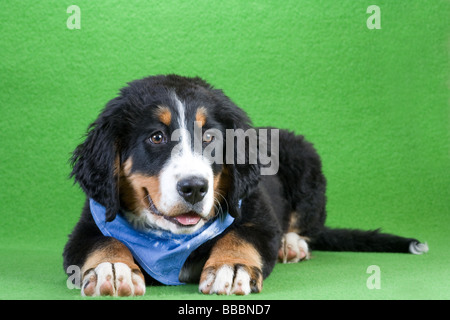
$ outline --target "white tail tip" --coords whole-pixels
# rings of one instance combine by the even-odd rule
[[[429,248],[426,242],[424,243],[414,241],[410,243],[409,250],[410,253],[419,255],[425,253],[429,252]]]

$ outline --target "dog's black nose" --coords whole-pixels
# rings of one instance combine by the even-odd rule
[[[206,194],[208,190],[208,182],[206,179],[197,177],[189,177],[178,181],[177,186],[178,193],[189,203],[194,204],[202,200]]]

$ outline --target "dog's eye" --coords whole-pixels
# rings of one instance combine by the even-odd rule
[[[149,138],[149,142],[153,143],[154,144],[159,144],[164,143],[166,142],[166,138],[164,134],[161,132],[159,131],[155,133]]]
[[[213,134],[206,132],[205,132],[203,136],[203,141],[204,143],[208,143],[212,142],[215,138]]]

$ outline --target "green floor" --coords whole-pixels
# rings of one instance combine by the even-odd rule
[[[199,293],[197,285],[170,286],[160,286],[148,287],[145,296],[134,299],[179,299],[186,300],[209,299],[338,299],[450,299],[448,271],[450,261],[447,248],[432,245],[430,254],[419,256],[392,254],[315,252],[312,260],[296,264],[276,265],[274,271],[264,283],[263,291],[259,294],[255,294],[244,297],[205,296]],[[66,278],[62,271],[60,254],[57,250],[51,251],[46,249],[3,247],[0,251],[3,258],[0,262],[0,281],[1,285],[0,299],[90,299],[81,297],[79,289],[67,289]],[[379,266],[379,289],[371,288],[373,272],[367,273],[368,267],[374,265]]]
[[[256,125],[288,128],[304,135],[313,142],[321,155],[328,182],[328,226],[372,229],[383,227],[384,231],[428,241],[430,252],[422,256],[386,254],[314,252],[312,260],[294,265],[278,265],[264,284],[263,293],[238,299],[450,299],[450,180],[449,33],[450,2],[446,1],[364,1],[269,0],[183,1],[116,1],[3,0],[0,14],[0,299],[80,299],[80,290],[68,290],[62,266],[62,249],[81,211],[85,195],[68,178],[70,153],[81,140],[84,131],[100,110],[126,82],[153,74],[176,73],[191,76],[199,75],[221,88],[240,106],[246,110]],[[145,299],[189,299],[224,298],[201,296],[194,284],[180,287],[149,287]],[[368,29],[366,21],[373,21],[366,8],[374,4],[380,7],[381,29]],[[80,29],[68,29],[73,13],[66,10],[73,3],[80,7]],[[373,274],[367,273],[367,267],[379,266],[380,289],[369,289]]]

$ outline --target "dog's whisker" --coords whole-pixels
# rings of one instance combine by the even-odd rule
[[[218,192],[214,192],[214,198],[213,196],[214,201],[214,205],[215,211],[216,212],[215,216],[219,216],[223,214],[224,212],[224,210],[221,201],[219,200],[218,196],[222,198],[225,204],[228,211],[229,206],[227,201],[225,197],[220,193]]]

